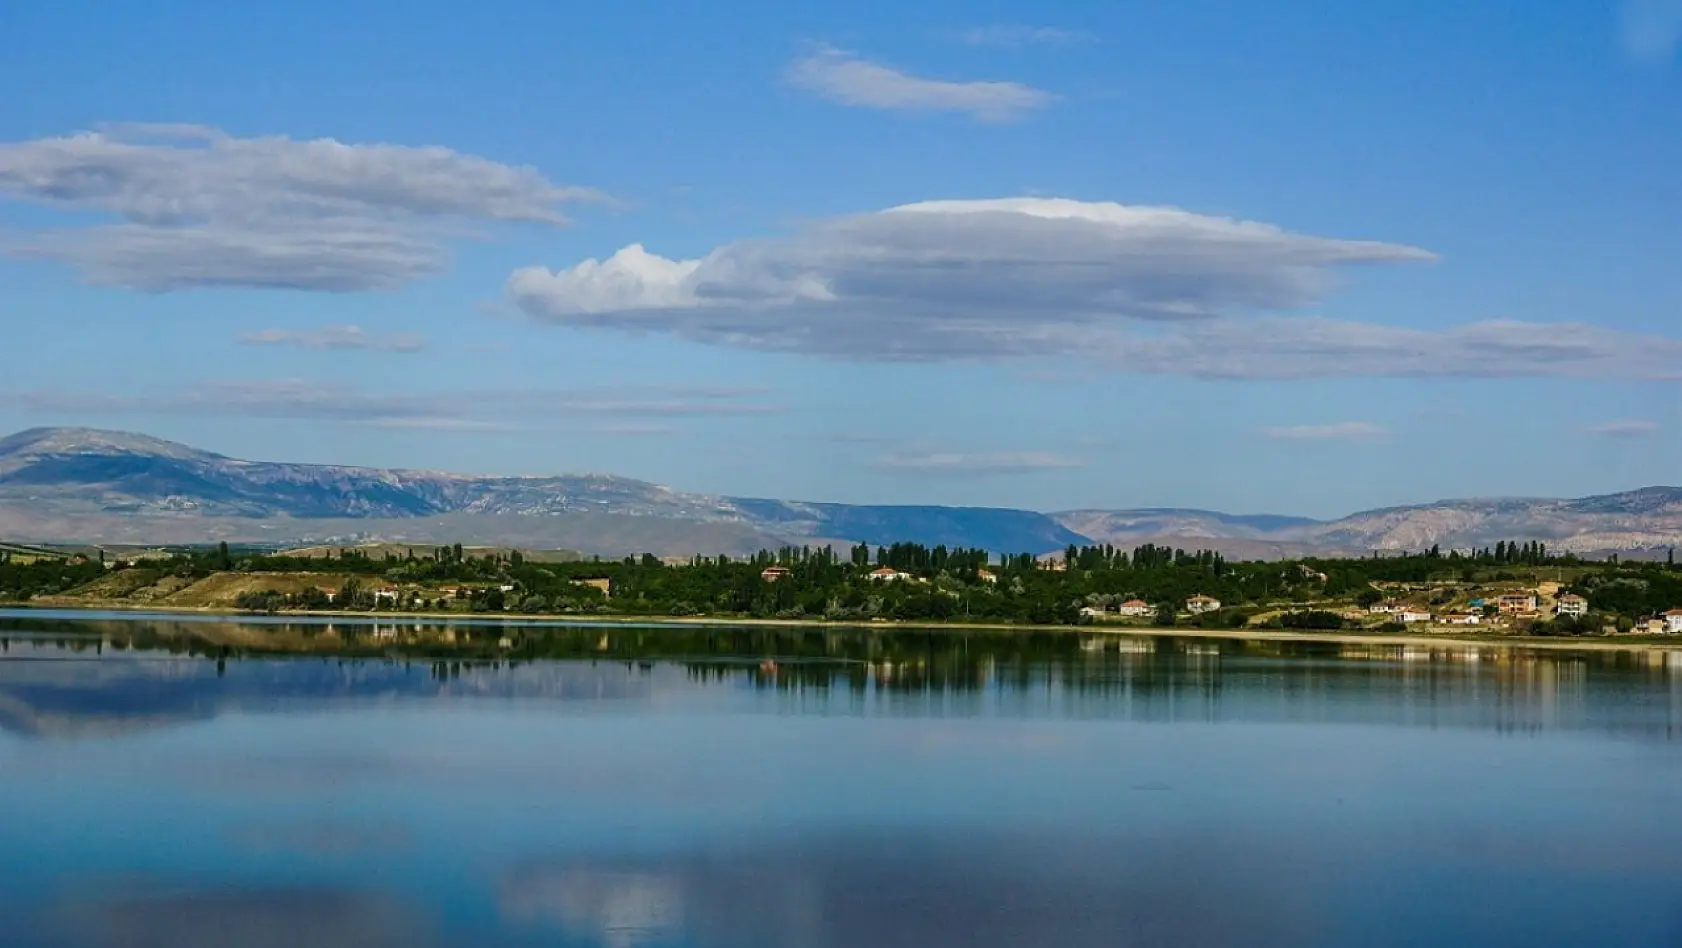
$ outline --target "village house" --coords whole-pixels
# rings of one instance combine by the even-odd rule
[[[1117,614],[1124,617],[1143,617],[1152,615],[1154,611],[1150,605],[1142,600],[1134,599],[1122,603],[1117,609]]]
[[[1444,624],[1454,626],[1473,626],[1482,624],[1483,616],[1477,613],[1447,613],[1439,617],[1439,621]]]
[[[1383,601],[1372,604],[1369,608],[1369,614],[1393,614],[1402,607],[1397,603],[1393,601]]]
[[[605,598],[610,596],[611,592],[611,580],[604,578],[597,578],[595,579],[576,579],[571,581],[576,585],[587,586],[599,590]]]
[[[1667,612],[1664,617],[1665,627],[1665,631],[1670,634],[1682,634],[1682,609],[1674,609]]]
[[[1405,624],[1426,623],[1431,621],[1433,617],[1431,612],[1421,608],[1409,606],[1405,606],[1397,609],[1393,614],[1397,620]]]
[[[1200,594],[1189,598],[1186,602],[1186,609],[1194,615],[1217,611],[1221,608],[1222,603],[1218,599]]]
[[[1105,611],[1102,607],[1084,606],[1079,611],[1080,617],[1092,619],[1101,618],[1105,616]]]
[[[1497,606],[1500,612],[1507,614],[1522,614],[1535,613],[1539,611],[1538,597],[1533,593],[1514,593],[1500,596],[1497,600]]]
[[[1589,612],[1588,601],[1584,598],[1571,593],[1559,598],[1557,606],[1557,612],[1559,616],[1580,617],[1584,616]]]
[[[396,587],[382,587],[374,590],[374,598],[376,602],[388,601],[394,604],[398,601],[399,591]]]
[[[995,584],[999,581],[996,574],[985,568],[979,568],[977,571],[977,577],[979,581],[986,583]]]
[[[760,574],[763,582],[775,582],[778,580],[791,575],[791,570],[785,567],[779,566],[771,566],[764,569]]]
[[[889,567],[881,567],[870,572],[867,576],[872,581],[901,581],[913,579],[911,574]]]

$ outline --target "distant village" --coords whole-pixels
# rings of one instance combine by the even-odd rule
[[[1379,584],[1359,598],[1374,599],[1364,607],[1337,609],[1334,614],[1349,628],[1379,631],[1395,625],[1421,631],[1460,631],[1480,629],[1506,633],[1527,631],[1539,623],[1557,619],[1586,620],[1590,615],[1590,600],[1565,590],[1560,582],[1541,582],[1534,587],[1460,597],[1452,584],[1398,583],[1381,590]],[[1198,594],[1176,603],[1153,604],[1136,598],[1113,604],[1090,604],[1080,608],[1082,618],[1094,622],[1160,619],[1169,613],[1193,617],[1220,612],[1225,604],[1211,596]],[[1637,617],[1629,628],[1607,627],[1600,631],[1606,634],[1682,635],[1682,606],[1657,615]],[[1324,583],[1325,574],[1312,573],[1313,577]]]
[[[1479,551],[1279,562],[1227,562],[1219,553],[1144,545],[1128,551],[1107,547],[1072,547],[1060,554],[1001,556],[982,550],[916,545],[791,548],[745,557],[628,557],[612,560],[491,548],[376,546],[270,551],[204,547],[123,555],[0,545],[0,601],[62,607],[141,607],[274,613],[342,612],[746,618],[846,622],[961,622],[1137,628],[1264,629],[1502,635],[1682,635],[1682,568],[1673,562],[1582,561],[1532,542]]]

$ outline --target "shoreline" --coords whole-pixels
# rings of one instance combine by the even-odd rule
[[[1660,652],[1682,651],[1682,636],[1670,641],[1649,636],[1566,638],[1523,636],[1470,636],[1458,633],[1393,635],[1373,632],[1258,629],[1229,630],[1174,627],[1096,625],[1033,625],[980,622],[921,623],[886,620],[866,622],[836,622],[820,619],[791,619],[609,615],[526,615],[420,612],[283,611],[274,613],[246,613],[222,608],[142,605],[124,602],[107,603],[65,602],[45,598],[25,603],[0,603],[0,609],[21,613],[36,612],[125,613],[162,618],[196,616],[233,622],[252,620],[267,622],[286,619],[422,620],[488,624],[537,624],[557,626],[630,626],[680,628],[702,626],[896,632],[986,632],[1128,637],[1166,637],[1242,641],[1306,642],[1355,645],[1381,644],[1408,647],[1492,648],[1522,648],[1550,650]]]

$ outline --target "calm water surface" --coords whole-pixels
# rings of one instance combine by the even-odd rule
[[[1473,655],[1392,648],[1147,639],[1097,649],[1076,637],[501,626],[452,630],[504,658],[443,661],[416,641],[440,630],[413,624],[337,628],[366,658],[266,658],[220,647],[266,635],[325,633],[309,627],[11,614],[0,629],[0,943],[9,946],[743,946],[1023,946],[1682,945],[1682,666],[1663,655],[1483,650]]]

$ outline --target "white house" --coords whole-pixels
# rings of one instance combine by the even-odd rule
[[[911,574],[888,567],[883,567],[874,570],[867,574],[870,581],[901,581],[913,579]]]
[[[791,570],[785,567],[779,566],[771,566],[764,569],[761,574],[762,581],[767,582],[775,582],[778,580],[791,575]]]
[[[1117,615],[1125,617],[1143,617],[1152,615],[1154,611],[1149,604],[1141,600],[1134,599],[1123,603],[1117,608]]]
[[[985,568],[978,568],[977,575],[978,580],[985,583],[994,584],[998,583],[998,578],[996,574]]]
[[[1392,614],[1399,608],[1398,604],[1392,601],[1382,601],[1372,604],[1369,608],[1369,614]]]
[[[1223,604],[1217,599],[1204,595],[1195,595],[1186,601],[1186,609],[1193,614],[1200,614],[1219,610]]]
[[[1083,606],[1079,611],[1080,616],[1084,618],[1101,618],[1105,616],[1105,610],[1100,607],[1088,606]]]
[[[384,601],[397,602],[399,595],[399,590],[393,587],[383,587],[374,591],[374,597],[376,602]]]
[[[1665,625],[1665,631],[1670,634],[1682,634],[1682,609],[1674,609],[1667,612],[1664,617]]]
[[[1483,616],[1477,613],[1448,613],[1439,617],[1439,621],[1445,624],[1455,626],[1473,626],[1482,624]]]
[[[1567,594],[1559,598],[1557,610],[1559,616],[1582,617],[1588,613],[1588,602],[1585,598],[1572,594]]]
[[[1433,617],[1429,611],[1415,607],[1404,606],[1397,609],[1393,614],[1401,623],[1408,624],[1430,622]]]

